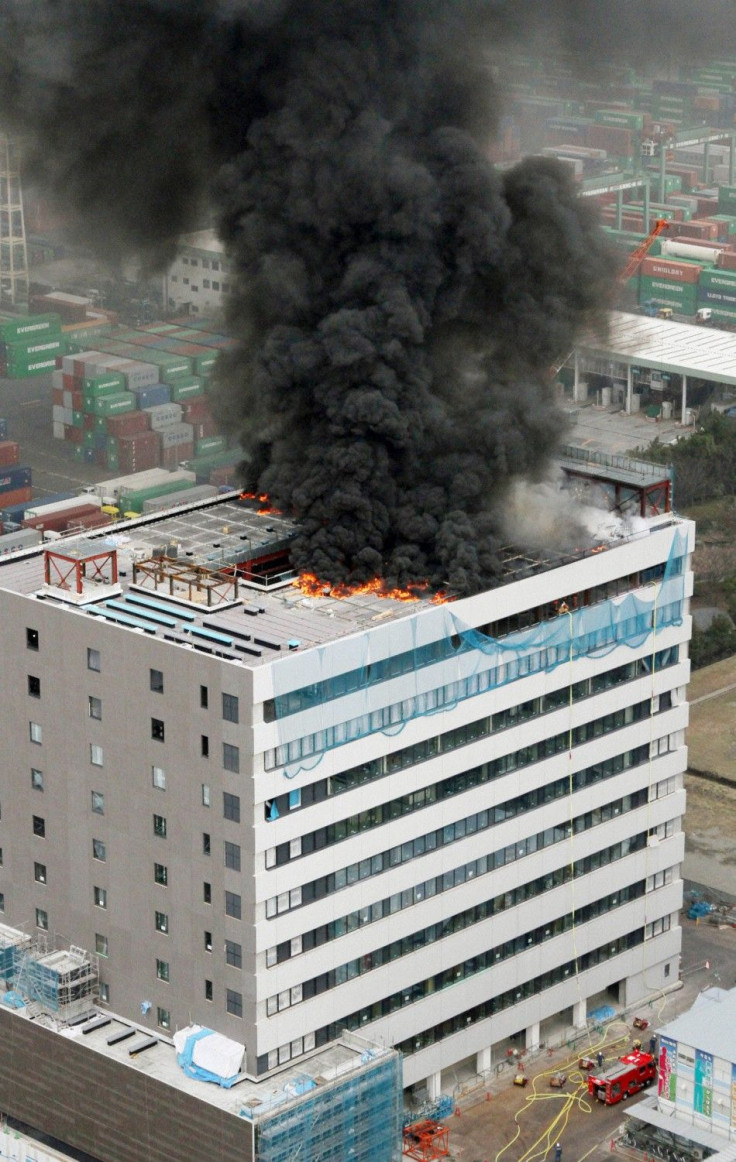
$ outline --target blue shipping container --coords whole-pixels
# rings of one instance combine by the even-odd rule
[[[171,402],[171,389],[169,385],[163,384],[156,384],[139,390],[135,392],[137,399],[137,405],[139,410]]]
[[[0,494],[3,492],[13,491],[20,488],[29,487],[32,483],[32,469],[28,466],[17,466],[0,470]]]
[[[56,503],[60,501],[70,499],[78,496],[77,492],[71,491],[69,492],[61,492],[54,494],[46,495],[40,498],[35,498],[25,506],[14,506],[20,508],[31,507],[35,509],[46,505]]]
[[[0,509],[0,518],[5,526],[20,525],[25,516],[25,512],[27,508],[33,507],[35,502],[31,500],[23,504],[14,505],[6,508]],[[5,531],[11,531],[9,527]]]

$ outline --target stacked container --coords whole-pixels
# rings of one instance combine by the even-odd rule
[[[679,314],[694,316],[698,308],[698,283],[702,267],[699,263],[682,260],[676,261],[658,257],[643,259],[640,270],[640,302],[652,302],[669,307]]]
[[[12,379],[27,378],[48,373],[54,369],[57,358],[66,351],[65,340],[61,330],[61,318],[57,313],[35,316],[4,317],[0,321],[0,373]]]

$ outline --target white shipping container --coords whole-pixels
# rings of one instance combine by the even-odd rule
[[[91,487],[91,491],[101,498],[110,498],[117,499],[123,493],[142,490],[164,482],[177,481],[183,482],[196,480],[196,475],[193,471],[181,469],[171,472],[164,468],[156,468],[125,476],[102,481]]]
[[[665,240],[661,246],[661,253],[662,257],[694,258],[704,262],[715,264],[725,247],[721,246],[707,247],[682,242],[676,240]]]
[[[128,390],[132,391],[159,383],[160,368],[156,365],[129,360],[126,366],[120,366],[116,369],[121,372],[125,378]]]
[[[64,390],[62,398],[63,406],[72,410],[73,406],[72,391]]]
[[[142,510],[144,514],[156,511],[162,511],[182,505],[190,505],[199,501],[211,499],[218,495],[217,486],[205,484],[144,501]]]
[[[52,388],[58,390],[63,389],[64,385],[63,379],[64,371],[56,369],[52,373]],[[64,357],[65,360],[68,357]]]
[[[63,424],[65,421],[65,413],[66,409],[60,405],[52,405],[52,422],[59,422]]]
[[[100,498],[92,494],[82,494],[77,496],[45,504],[36,502],[33,507],[25,510],[26,518],[48,516],[58,513],[77,510],[87,505],[101,505]]]
[[[160,429],[162,448],[180,445],[180,444],[193,443],[194,437],[194,432],[193,425],[185,423],[179,423]]]
[[[52,428],[53,437],[62,440],[65,438],[65,426],[63,422],[59,421],[53,421]]]
[[[149,425],[152,430],[160,430],[167,427],[180,424],[182,419],[183,409],[181,405],[176,403],[166,403],[147,408],[142,409],[143,413],[149,417]]]

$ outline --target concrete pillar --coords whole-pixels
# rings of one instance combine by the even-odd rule
[[[573,1025],[577,1030],[585,1027],[587,1023],[587,1000],[584,998],[573,1004]]]
[[[684,426],[686,422],[687,400],[687,377],[683,374],[682,379],[681,408],[681,422]]]
[[[437,1101],[441,1094],[441,1071],[437,1071],[427,1077],[426,1082],[428,1099],[431,1101]]]
[[[491,1069],[492,1065],[492,1049],[490,1046],[477,1052],[476,1057],[476,1073],[481,1074]]]
[[[525,1045],[527,1050],[534,1050],[538,1048],[540,1043],[540,1022],[536,1022],[526,1028],[526,1034]]]
[[[626,414],[632,414],[633,381],[632,364],[627,364],[627,385],[625,410]]]
[[[623,192],[620,188],[616,194],[616,229],[621,231],[622,227],[623,199]]]

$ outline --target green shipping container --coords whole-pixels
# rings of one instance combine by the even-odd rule
[[[108,452],[106,457],[108,469],[116,471],[119,470],[119,460],[117,452],[115,454]]]
[[[639,295],[640,303],[652,301],[661,305],[672,307],[677,313],[687,315],[694,315],[698,309],[697,284],[687,284],[671,282],[660,279],[641,276],[640,280]]]
[[[122,374],[111,372],[110,373],[83,379],[83,391],[85,396],[92,397],[114,394],[118,394],[125,390],[125,380]]]
[[[626,128],[633,130],[639,130],[643,129],[644,121],[644,114],[637,112],[628,112],[625,110],[615,110],[599,109],[594,112],[594,121],[599,124],[607,125]]]
[[[188,400],[194,397],[198,397],[204,394],[204,389],[202,379],[198,377],[194,377],[179,382],[170,384],[171,390],[171,398],[173,402],[179,402]]]
[[[114,394],[99,396],[84,396],[84,403],[85,411],[98,417],[117,415],[136,410],[137,404],[137,399],[134,393],[125,391]]]
[[[107,437],[106,452],[108,459],[112,455],[117,456],[119,453],[119,442],[117,437],[111,436]]]
[[[72,457],[74,462],[84,462],[85,458],[85,447],[81,445],[74,445]]]
[[[228,445],[225,436],[210,436],[199,439],[195,443],[195,457],[206,456],[224,451]]]
[[[31,378],[47,374],[56,369],[56,357],[51,358],[18,366],[8,367],[7,372],[7,378],[12,379],[20,379]]]
[[[84,412],[76,410],[72,411],[72,421],[71,426],[77,428],[82,428],[84,425]]]
[[[66,343],[62,336],[46,336],[23,342],[7,343],[6,348],[6,354],[7,362],[19,364],[32,361],[37,357],[57,356],[66,353]]]
[[[147,500],[163,496],[175,491],[185,490],[194,486],[194,481],[183,481],[179,479],[148,488],[121,494],[119,500],[119,506],[122,511],[132,511],[141,512],[143,504]]]
[[[0,320],[0,340],[4,343],[26,342],[34,340],[41,336],[59,336],[61,332],[61,316],[52,313],[38,316],[22,316]]]
[[[718,209],[719,213],[729,215],[736,215],[736,186],[721,185],[718,190]]]
[[[700,286],[705,289],[713,290],[722,289],[728,293],[736,293],[736,271],[730,271],[711,268],[702,270],[700,280]]]

